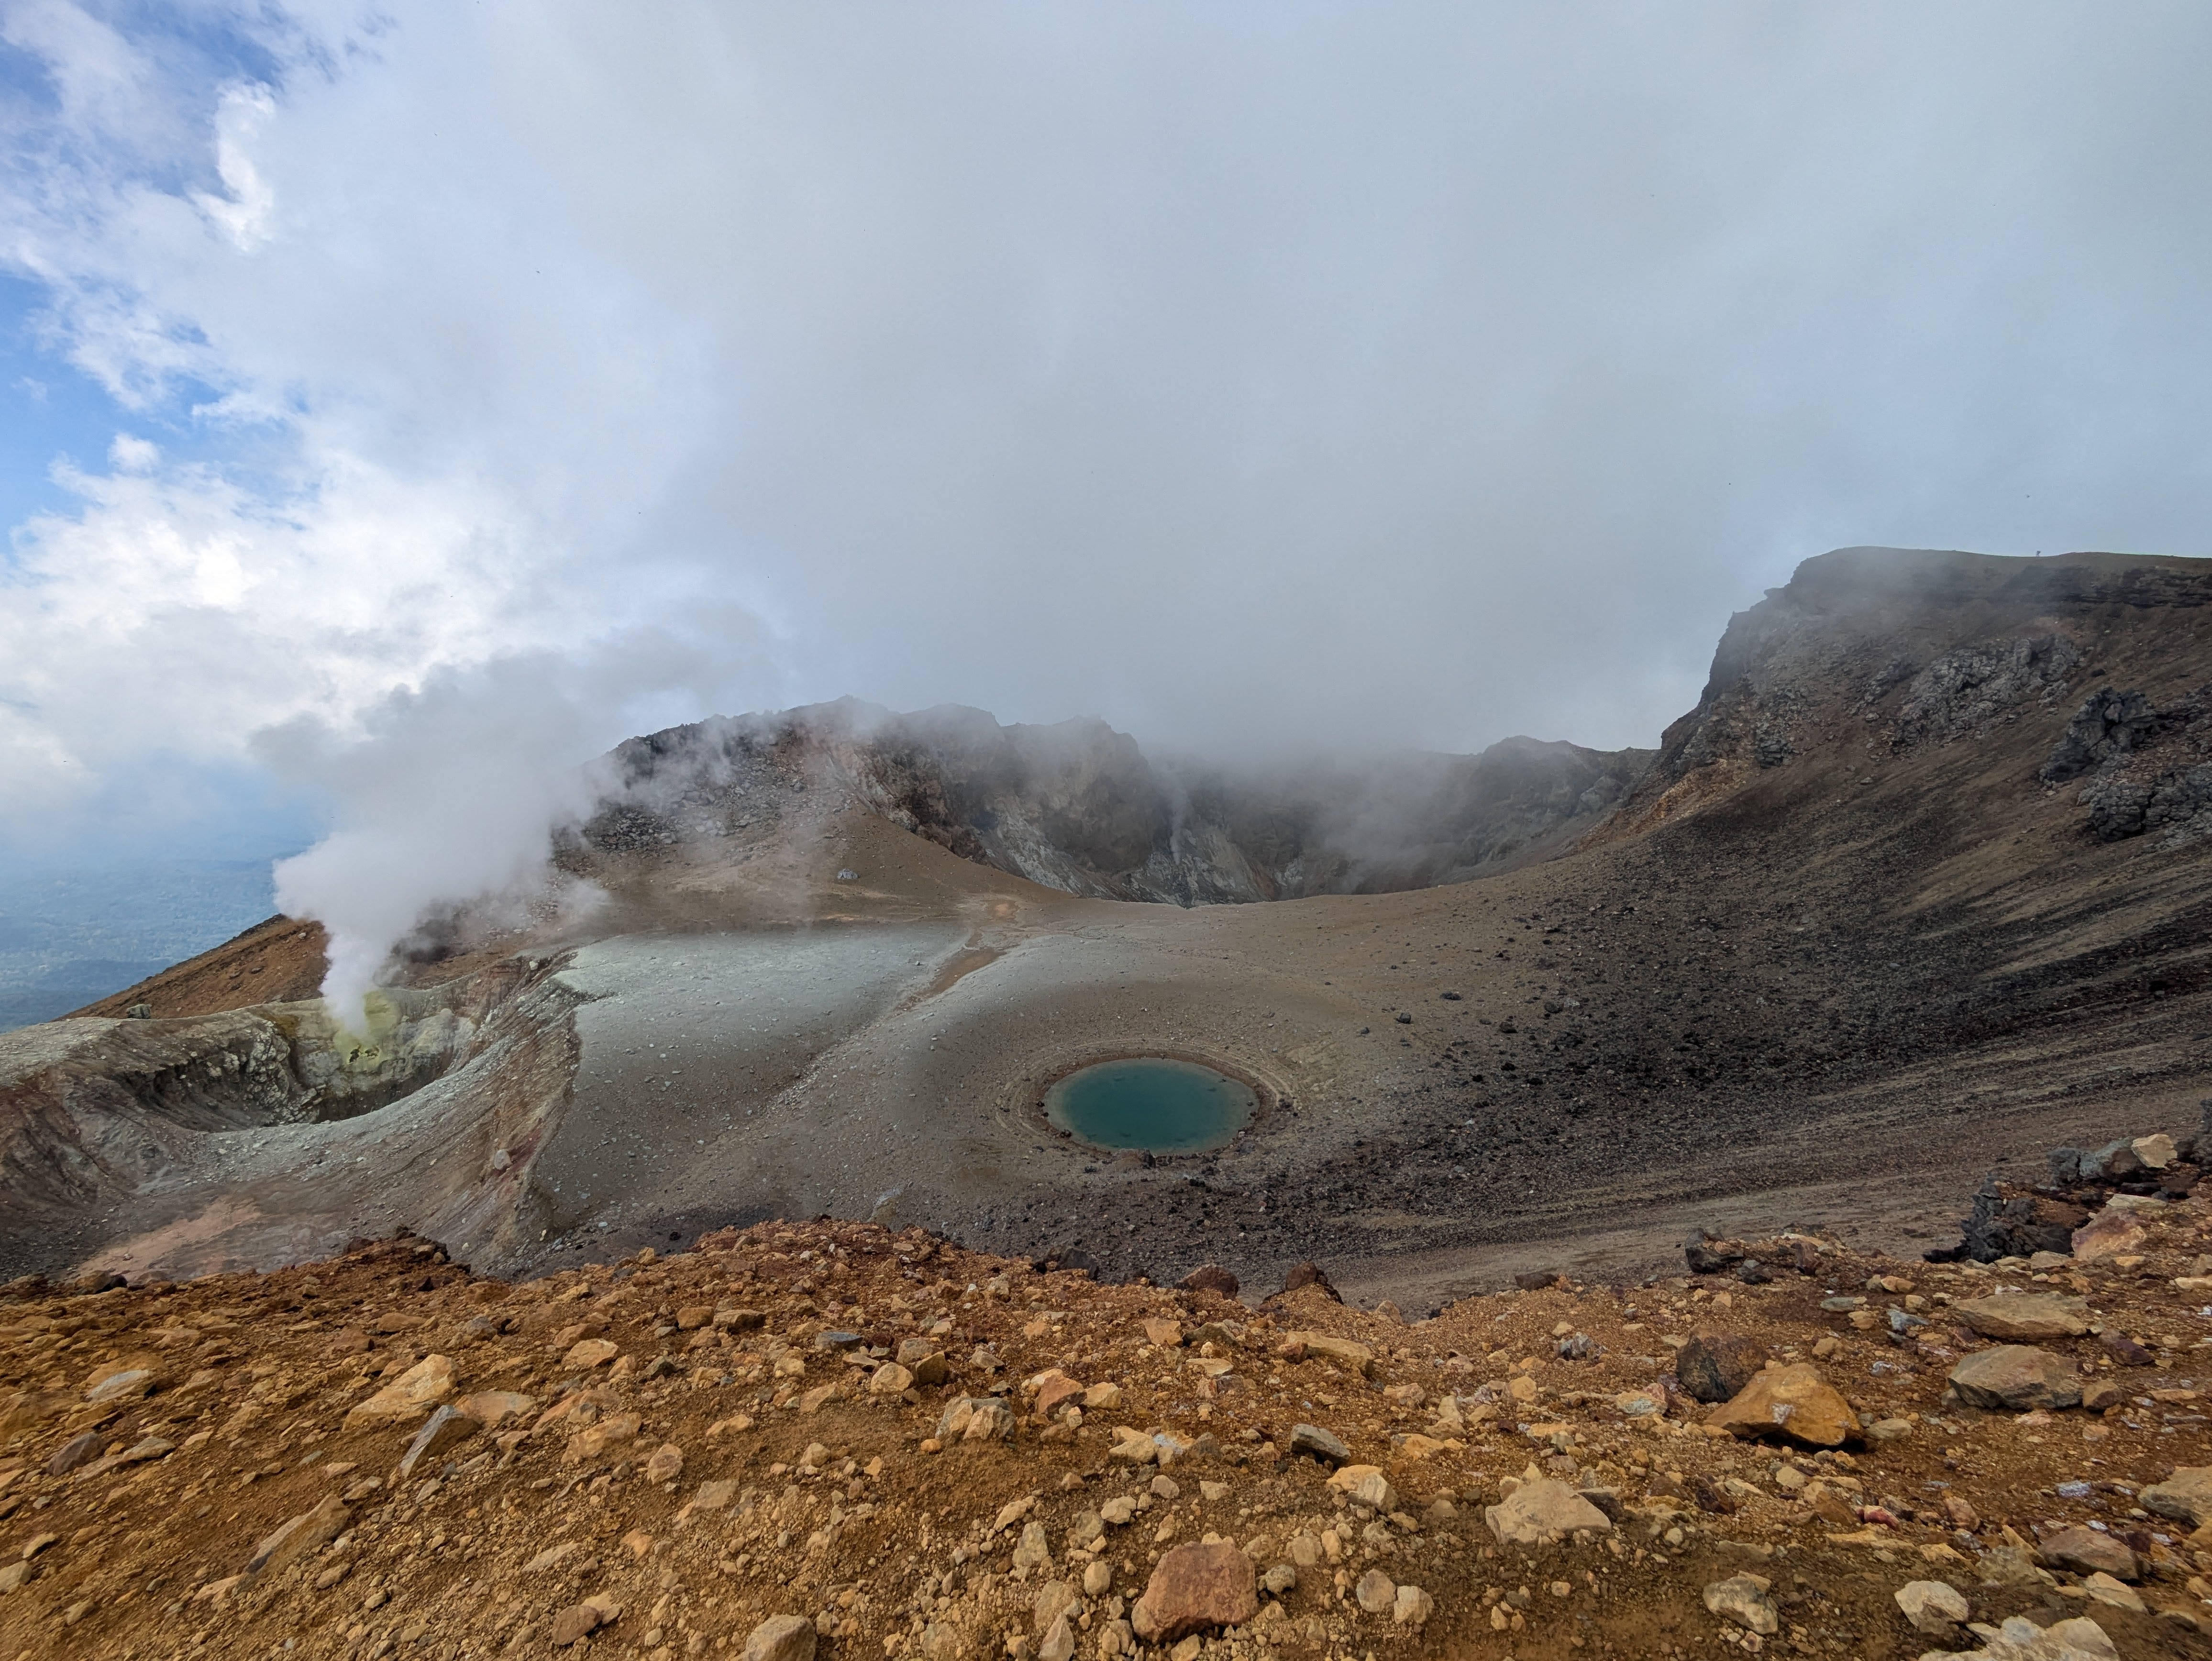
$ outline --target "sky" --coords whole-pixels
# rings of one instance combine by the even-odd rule
[[[1486,4],[644,3],[0,0],[0,862],[290,852],[320,837],[384,837],[453,801],[510,824],[562,809],[567,768],[635,730],[850,693],[900,709],[957,701],[1027,721],[1097,714],[1152,746],[1229,758],[1482,745],[1510,733],[1644,745],[1695,699],[1721,627],[1804,557],[1838,545],[2203,552],[2212,361],[2212,106],[2199,94],[2212,12],[2194,4]],[[437,879],[471,883],[512,863],[502,845]]]

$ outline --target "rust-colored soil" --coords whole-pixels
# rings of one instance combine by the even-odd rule
[[[325,935],[321,925],[277,916],[247,929],[229,941],[76,1012],[72,1015],[120,1018],[143,1003],[158,1019],[209,1014],[264,1004],[307,1000],[318,996],[325,969]]]
[[[1957,1648],[1910,1629],[1892,1596],[1911,1580],[1949,1582],[1981,1620],[2093,1618],[2130,1659],[2212,1652],[2212,1532],[2142,1508],[2143,1488],[2206,1463],[2212,1343],[2204,1291],[2178,1287],[2212,1244],[2212,1205],[2199,1197],[2163,1207],[2142,1250],[2106,1263],[1931,1267],[1778,1241],[1763,1256],[1806,1264],[1764,1286],[1690,1276],[1470,1298],[1410,1327],[1304,1289],[1254,1309],[1210,1293],[1108,1287],[864,1224],[769,1224],[518,1286],[476,1278],[406,1238],[297,1269],[68,1296],[18,1282],[0,1302],[0,1556],[1,1656],[735,1654],[767,1617],[806,1617],[824,1657],[1037,1655],[1039,1594],[1064,1582],[1077,1655],[1116,1653],[1127,1615],[1169,1545],[1221,1536],[1268,1568],[1310,1559],[1252,1621],[1196,1645],[1206,1656],[1665,1657],[1761,1647],[1705,1606],[1705,1587],[1747,1573],[1766,1579],[1778,1628],[1762,1645],[1790,1654],[1887,1658]],[[2104,1413],[1984,1414],[1946,1402],[1946,1374],[1978,1341],[1948,1306],[2004,1286],[2085,1295],[2098,1335],[2046,1345],[2120,1390]],[[1812,1360],[1880,1434],[1826,1454],[1726,1439],[1674,1387],[1675,1342],[1704,1329],[1740,1333],[1778,1361]],[[454,1373],[441,1396],[483,1415],[491,1390],[526,1394],[529,1405],[400,1472],[399,1459],[431,1403],[367,1427],[350,1410],[442,1356]],[[1542,1475],[1593,1493],[1611,1528],[1529,1547],[1502,1544],[1484,1515],[1516,1484]],[[2034,1552],[2056,1526],[2093,1522],[2141,1561],[2137,1584],[2115,1591]],[[1288,1456],[1299,1422],[1329,1429],[1395,1490],[1376,1510],[1354,1500],[1314,1457]],[[953,1399],[1001,1395],[1020,1422],[1010,1441],[934,1442]],[[1046,1424],[1029,1410],[1037,1376],[1056,1368],[1121,1400]],[[1356,1588],[1370,1569],[1435,1599],[1423,1628],[1363,1610]],[[943,1384],[870,1392],[879,1369],[912,1340],[950,1365]],[[282,1524],[313,1513],[315,1545],[254,1575],[246,1567]],[[1122,1428],[1188,1445],[1165,1468],[1117,1456]],[[143,1369],[150,1394],[87,1401],[115,1369]],[[1896,1344],[1878,1317],[1889,1307],[1920,1309],[1931,1323]],[[56,1455],[90,1432],[105,1455],[57,1475]],[[1832,1293],[1863,1297],[1872,1330],[1820,1305]],[[1333,1357],[1301,1332],[1368,1347]],[[2132,1366],[2107,1343],[2123,1334],[2144,1347]],[[554,1640],[597,1620],[597,1630],[562,1652]],[[1577,1334],[1595,1354],[1560,1358]]]

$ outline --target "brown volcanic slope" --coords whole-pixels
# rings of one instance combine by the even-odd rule
[[[784,1214],[923,1223],[985,1248],[1169,1274],[1216,1257],[1251,1278],[1321,1255],[1348,1287],[1424,1307],[1541,1256],[1632,1263],[1700,1220],[1750,1230],[1820,1220],[1899,1243],[1934,1230],[1980,1173],[2080,1135],[2195,1125],[2212,1020],[2204,1001],[2212,764],[2204,722],[2209,580],[2203,563],[2087,554],[2046,561],[1856,549],[1821,557],[1729,625],[1710,686],[1619,809],[1566,857],[1447,887],[1189,910],[1085,897],[1012,876],[897,828],[830,745],[724,749],[719,774],[667,775],[563,856],[610,894],[587,925],[432,990],[485,955],[417,965],[387,1045],[343,1054],[325,1028],[264,1008],[180,1022],[59,1024],[0,1041],[8,1180],[27,1202],[0,1220],[0,1261],[194,1267],[296,1259],[402,1224],[506,1273],[565,1260],[555,1255]],[[1268,1108],[1219,1155],[1144,1167],[1066,1142],[1032,1111],[1043,1081],[1080,1060],[1150,1049],[1204,1056],[1259,1084]],[[180,1064],[115,1049],[162,1043],[264,1057],[251,1125],[179,1131],[161,1103]],[[1066,862],[1097,828],[1079,813],[1060,840],[1024,843]]]
[[[1221,1661],[1429,1656],[1552,1661],[1757,1652],[1870,1661],[1984,1650],[1961,1628],[1908,1626],[1895,1594],[1916,1581],[2049,1657],[2202,1658],[2212,1628],[2212,1491],[2203,1416],[2211,1346],[2197,1312],[2212,1207],[2197,1197],[2134,1213],[2135,1249],[2115,1257],[1930,1269],[1801,1237],[1756,1248],[1780,1272],[1760,1286],[1718,1276],[1571,1285],[1468,1299],[1410,1327],[1303,1288],[1252,1309],[1209,1291],[1109,1287],[866,1224],[773,1224],[514,1285],[472,1276],[406,1238],[294,1269],[64,1296],[21,1282],[0,1289],[0,1654],[133,1658],[758,1654],[747,1638],[781,1617],[789,1658],[1174,1657]],[[1765,1442],[1729,1436],[1702,1404],[1765,1364],[1812,1376],[1816,1396]],[[1950,1399],[1947,1375],[2011,1355],[2070,1382],[2045,1411],[1983,1411]],[[1180,1563],[1212,1563],[1227,1596],[1161,1632]],[[2054,1303],[2061,1322],[2031,1349],[1994,1346],[1972,1323]],[[1341,1469],[1298,1451],[1305,1424],[1341,1439]]]

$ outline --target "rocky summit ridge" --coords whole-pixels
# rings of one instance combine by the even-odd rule
[[[1473,757],[1407,751],[1369,761],[1245,770],[1146,757],[1133,739],[1093,719],[1004,727],[985,711],[952,705],[902,715],[849,699],[769,715],[714,719],[631,739],[612,752],[612,788],[581,836],[597,848],[617,849],[752,830],[787,819],[791,797],[831,790],[963,857],[1073,895],[1194,905],[1427,887],[1496,873],[1561,852],[1602,818],[1645,769],[1651,753],[1511,737]]]
[[[1331,1656],[1679,1657],[1718,1653],[2026,1661],[2143,1661],[2212,1653],[2212,1203],[2190,1191],[2128,1196],[2126,1172],[2067,1248],[1983,1263],[1899,1262],[1808,1234],[1739,1241],[1693,1233],[1674,1272],[1637,1281],[1542,1272],[1417,1320],[1346,1306],[1311,1265],[1256,1303],[1217,1268],[1173,1287],[1098,1285],[1082,1271],[990,1257],[925,1233],[857,1222],[768,1223],[517,1283],[471,1275],[433,1243],[403,1237],[268,1274],[0,1287],[0,1655],[94,1657],[691,1656],[1238,1661]],[[2142,1170],[2179,1169],[2195,1150],[2155,1137],[2130,1146]]]

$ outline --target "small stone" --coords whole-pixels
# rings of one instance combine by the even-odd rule
[[[1311,1287],[1334,1301],[1342,1301],[1329,1278],[1317,1263],[1309,1261],[1295,1265],[1286,1272],[1284,1291],[1286,1293]]]
[[[603,1622],[599,1609],[587,1602],[565,1607],[556,1614],[552,1620],[550,1634],[550,1643],[558,1647],[569,1647],[586,1637]]]
[[[1890,1418],[1875,1421],[1867,1427],[1866,1433],[1869,1440],[1878,1445],[1883,1445],[1907,1439],[1912,1435],[1915,1428],[1911,1421],[1899,1418]]]
[[[1767,1347],[1747,1336],[1720,1334],[1697,1334],[1676,1354],[1675,1373],[1682,1391],[1698,1402],[1713,1404],[1728,1402],[1740,1393],[1762,1369],[1767,1358]]]
[[[1342,1464],[1352,1460],[1352,1451],[1341,1439],[1328,1430],[1310,1424],[1299,1423],[1293,1426],[1291,1439],[1291,1450],[1293,1455],[1306,1454],[1332,1464]]]
[[[2099,1412],[2120,1405],[2125,1399],[2127,1391],[2116,1381],[2109,1378],[2088,1378],[2083,1380],[2081,1406],[2087,1410]]]
[[[1261,1578],[1261,1585],[1269,1594],[1279,1598],[1296,1588],[1298,1583],[1297,1568],[1291,1562],[1279,1562],[1270,1567]]]
[[[748,1636],[743,1652],[743,1661],[811,1661],[817,1651],[817,1632],[812,1621],[801,1615],[776,1615],[757,1625]],[[930,1653],[926,1640],[923,1652]]]
[[[1201,1479],[1200,1485],[1201,1497],[1209,1503],[1216,1503],[1227,1499],[1231,1490],[1227,1483]]]
[[[1064,1580],[1053,1580],[1041,1588],[1033,1601],[1031,1611],[1033,1629],[1041,1638],[1070,1610],[1075,1609],[1079,1602],[1079,1594],[1072,1584]]]
[[[1233,1299],[1237,1296],[1239,1283],[1236,1275],[1218,1265],[1209,1263],[1192,1271],[1179,1283],[1182,1289],[1192,1292],[1211,1292],[1225,1299]]]
[[[35,1565],[29,1561],[20,1560],[0,1567],[0,1596],[9,1595],[19,1591],[35,1576]]]
[[[641,1427],[640,1416],[634,1413],[619,1413],[604,1416],[570,1438],[562,1455],[564,1463],[574,1463],[597,1457],[611,1445],[634,1438]]]
[[[1038,1661],[1072,1661],[1076,1652],[1076,1641],[1066,1615],[1063,1613],[1054,1622],[1041,1640],[1037,1652]]]
[[[1181,1325],[1174,1321],[1156,1317],[1146,1319],[1143,1323],[1146,1341],[1157,1348],[1170,1348],[1179,1347],[1182,1342],[1183,1335]]]
[[[1923,1580],[1911,1582],[1893,1593],[1894,1600],[1910,1624],[1917,1630],[1930,1636],[1947,1637],[1968,1621],[1971,1609],[1965,1597],[1949,1585],[1940,1581]]]
[[[1356,1584],[1355,1596],[1361,1608],[1369,1614],[1378,1615],[1390,1613],[1395,1603],[1397,1590],[1395,1584],[1378,1567],[1365,1572]]]
[[[1353,1500],[1385,1514],[1399,1509],[1398,1494],[1379,1468],[1370,1465],[1349,1464],[1340,1467],[1331,1476],[1328,1486],[1347,1494]]]
[[[1374,1354],[1370,1346],[1317,1331],[1295,1330],[1285,1335],[1284,1343],[1303,1350],[1307,1355],[1319,1355],[1347,1366],[1363,1376],[1372,1374],[1376,1366]]]
[[[1082,1405],[1086,1411],[1113,1411],[1120,1407],[1122,1396],[1121,1388],[1116,1382],[1104,1381],[1090,1386],[1085,1390]]]
[[[1423,1588],[1412,1585],[1401,1585],[1396,1587],[1392,1612],[1393,1622],[1419,1628],[1433,1613],[1435,1605],[1433,1597]]]
[[[2104,1532],[2076,1524],[2059,1530],[2044,1537],[2039,1543],[2042,1554],[2051,1564],[2081,1573],[2106,1573],[2123,1580],[2135,1580],[2141,1573],[2136,1554],[2124,1542]]]
[[[602,1338],[586,1338],[573,1344],[562,1359],[561,1366],[570,1371],[586,1371],[611,1362],[620,1354],[619,1346],[611,1341]]]
[[[1152,1573],[1145,1592],[1130,1611],[1134,1634],[1147,1643],[1173,1643],[1186,1635],[1208,1628],[1239,1625],[1252,1619],[1258,1609],[1254,1563],[1231,1543],[1177,1544],[1164,1554]]]
[[[2081,1401],[2081,1381],[2069,1360],[2035,1348],[2006,1344],[1966,1357],[1952,1370],[1948,1382],[1961,1401],[1972,1407],[2016,1411],[2073,1407]]]
[[[646,1481],[655,1483],[672,1482],[679,1476],[684,1466],[684,1453],[675,1444],[662,1444],[647,1460],[645,1469]]]
[[[508,1390],[483,1390],[459,1396],[452,1403],[454,1410],[478,1422],[485,1430],[495,1430],[509,1421],[529,1412],[536,1406],[536,1399],[529,1395]]]
[[[1564,1482],[1545,1479],[1523,1483],[1501,1504],[1486,1508],[1484,1520],[1501,1543],[1527,1545],[1540,1544],[1547,1535],[1584,1530],[1609,1533],[1613,1524],[1602,1511]]]
[[[1779,1629],[1778,1612],[1767,1593],[1771,1582],[1763,1577],[1745,1573],[1705,1585],[1702,1596],[1710,1612],[1763,1637],[1774,1635]]]
[[[1001,1398],[963,1396],[950,1402],[941,1414],[935,1433],[938,1440],[948,1444],[955,1440],[984,1441],[1009,1439],[1015,1434],[1016,1424],[1012,1410]]]
[[[2140,1596],[2127,1585],[2110,1574],[2100,1572],[2088,1575],[2081,1582],[2082,1588],[2093,1599],[2138,1614],[2147,1613],[2146,1607]]]
[[[328,1543],[343,1530],[351,1516],[339,1497],[332,1494],[307,1512],[292,1517],[262,1540],[243,1570],[246,1576],[279,1572],[307,1553]]]
[[[885,1362],[871,1374],[867,1386],[868,1393],[876,1396],[898,1396],[914,1384],[914,1374],[909,1369],[896,1362]]]
[[[451,1404],[439,1406],[411,1440],[399,1460],[398,1471],[403,1479],[411,1476],[420,1462],[439,1459],[447,1450],[477,1434],[481,1427],[476,1420],[459,1414]]]
[[[1012,1555],[1012,1567],[1017,1571],[1046,1566],[1052,1561],[1046,1529],[1042,1523],[1031,1522],[1025,1525],[1019,1541]]]
[[[106,1374],[88,1390],[84,1399],[88,1404],[98,1405],[123,1401],[141,1399],[154,1390],[158,1377],[152,1368],[127,1368]]]
[[[46,1466],[49,1475],[59,1476],[91,1463],[106,1451],[108,1445],[106,1438],[97,1430],[88,1430],[71,1439],[52,1455]]]
[[[2007,1341],[2033,1341],[2079,1336],[2087,1331],[2089,1323],[2086,1299],[2049,1293],[2002,1293],[1984,1298],[1960,1301],[1952,1305],[1952,1312],[1972,1330],[1984,1336]]]
[[[1110,1589],[1113,1579],[1113,1570],[1110,1564],[1102,1560],[1092,1561],[1085,1567],[1082,1585],[1085,1596],[1095,1598],[1104,1596]]]
[[[1809,1362],[1768,1369],[1757,1374],[1737,1396],[1707,1415],[1706,1424],[1744,1439],[1777,1436],[1808,1447],[1834,1448],[1860,1433],[1859,1421],[1844,1400]]]

